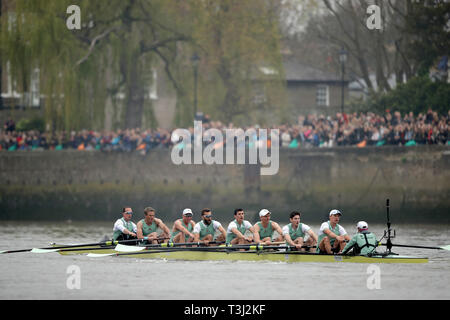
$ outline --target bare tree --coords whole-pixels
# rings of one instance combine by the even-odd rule
[[[392,84],[388,81],[394,74],[397,84],[409,79],[417,73],[417,64],[408,53],[412,35],[407,32],[407,18],[411,8],[411,1],[399,0],[382,1],[378,0],[320,0],[321,6],[325,9],[310,20],[305,33],[300,37],[301,45],[306,48],[306,53],[323,61],[328,60],[328,67],[332,70],[338,70],[337,52],[344,47],[349,54],[348,69],[355,79],[360,77],[371,93],[377,90],[386,92],[392,90]],[[367,11],[368,7],[375,4],[380,8],[381,28],[372,30],[368,28],[367,21],[370,16]],[[373,75],[375,75],[375,83],[373,83]]]

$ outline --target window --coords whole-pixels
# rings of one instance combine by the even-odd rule
[[[11,62],[7,61],[6,66],[6,86],[7,90],[4,94],[2,91],[2,98],[11,98],[20,99],[16,103],[26,106],[39,107],[40,105],[40,72],[39,68],[35,68],[31,73],[30,80],[30,85],[29,92],[23,93],[18,93],[16,90],[17,86],[16,81],[12,79],[10,68],[10,63]]]
[[[253,103],[256,105],[258,105],[266,103],[267,100],[265,94],[263,93],[258,93],[254,95],[253,99]]]
[[[329,87],[326,85],[319,85],[317,86],[316,97],[316,102],[317,106],[329,106]]]
[[[40,70],[37,68],[33,70],[31,77],[30,89],[31,97],[31,106],[35,107],[39,107],[40,105],[40,87],[39,83],[40,79],[39,80],[40,74]]]
[[[16,88],[17,86],[16,81],[12,79],[10,63],[8,60],[6,63],[6,83],[7,81],[6,88],[7,90],[4,94],[2,91],[2,97],[5,98],[21,98],[20,94],[16,92]]]
[[[255,105],[261,105],[266,103],[267,101],[267,97],[266,97],[264,85],[260,83],[258,83],[253,85],[253,89],[252,92],[253,94],[251,102]]]
[[[158,98],[157,89],[157,71],[154,69],[152,69],[152,82],[150,86],[149,95],[150,99],[155,100],[159,99]]]

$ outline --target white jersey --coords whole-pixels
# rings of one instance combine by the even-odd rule
[[[201,229],[200,222],[199,222],[195,224],[193,231],[193,233],[200,233]],[[221,227],[221,223],[217,221],[213,220],[212,219],[212,224],[215,231],[220,227]],[[207,226],[206,223],[205,226]]]
[[[232,221],[228,226],[227,230],[227,234],[235,234],[232,231],[233,228],[237,228],[239,230],[238,226],[235,221]],[[242,223],[245,228],[245,231],[249,230],[252,226],[252,224],[246,220],[244,220],[243,223]]]
[[[329,229],[329,223],[328,221],[321,224],[318,235],[319,236],[324,234],[324,230],[327,229]],[[346,230],[340,225],[339,226],[339,230],[340,236],[343,236],[347,234]]]
[[[302,228],[302,232],[305,234],[310,230],[312,229],[307,225],[302,223],[301,222]],[[287,226],[284,226],[282,230],[284,236],[285,235],[289,235],[289,225],[285,225]]]
[[[123,221],[123,218],[119,218],[115,223],[113,228],[113,232],[120,231],[123,233],[123,232],[126,228]],[[130,221],[132,224],[133,228],[133,232],[136,233],[137,231],[137,225]]]

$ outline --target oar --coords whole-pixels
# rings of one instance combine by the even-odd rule
[[[87,249],[82,247],[78,249],[79,245],[75,248],[61,249],[57,249],[57,251],[62,252],[68,252],[92,250],[93,251],[97,250],[114,249],[118,246],[122,246],[130,248],[140,248],[150,246],[164,247],[168,245],[167,243],[153,244],[143,246],[139,245],[139,247],[137,244],[133,246],[122,245],[121,243],[127,243],[128,241],[123,240],[125,241],[116,241],[111,244],[113,245],[99,247],[97,248],[89,248]],[[145,239],[128,240],[131,242],[143,243],[143,242],[148,239],[144,238]],[[168,239],[170,238],[158,238],[155,240],[161,240]],[[48,252],[52,252],[50,249]]]
[[[438,247],[432,246],[425,246],[409,245],[395,244],[391,244],[392,246],[410,248],[428,249],[445,250],[450,251],[450,245],[442,246]],[[384,243],[382,245],[386,246],[389,244]]]
[[[152,244],[141,246],[130,246],[119,244],[115,247],[115,251],[124,252],[137,252],[154,248],[168,248],[172,247],[189,246],[205,246],[207,245],[201,242],[190,242],[188,243],[170,243],[156,244]],[[223,241],[212,241],[207,244],[221,244],[226,243]],[[283,243],[285,242],[275,242],[270,245],[284,244]],[[251,244],[245,245],[243,246],[256,245],[256,242],[255,244]]]
[[[141,246],[141,245],[137,246],[123,245],[122,241],[118,241],[121,242],[116,245],[97,247],[99,248],[88,248],[88,249],[78,246],[74,248],[61,249],[57,249],[54,247],[51,249],[33,249],[33,252],[41,253],[58,252],[68,252],[85,251],[87,250],[92,251],[109,249],[113,249],[116,251],[127,252],[131,252],[140,251],[147,248],[158,247],[162,248],[167,247],[181,246],[204,245],[203,243],[170,243],[150,244]],[[218,242],[212,241],[211,244],[216,243],[217,245],[225,242]],[[165,238],[159,238],[162,239],[167,239]],[[135,239],[131,241],[136,241]]]
[[[133,243],[137,244],[139,243],[143,243],[147,240],[147,236],[142,239],[135,239],[115,241],[109,241],[103,242],[96,244],[91,244],[77,245],[54,247],[47,249],[48,248],[41,249],[37,248],[33,248],[30,252],[37,253],[46,253],[62,251],[62,252],[79,251],[84,251],[83,247],[97,245],[103,246],[100,248],[91,248],[88,250],[97,250],[112,249],[116,245],[127,243]],[[164,237],[155,239],[153,240],[160,240],[171,239],[169,238]],[[161,245],[160,243],[156,245]]]
[[[132,246],[119,244],[115,247],[115,251],[124,252],[137,252],[153,248],[168,248],[172,247],[189,246],[205,246],[207,245],[201,242],[191,242],[189,243],[168,243],[156,244],[152,244],[141,246]],[[222,241],[220,242],[216,241],[212,241],[207,244],[220,244],[225,243]]]
[[[220,252],[226,252],[234,250],[248,249],[250,250],[261,251],[271,249],[294,249],[295,247],[288,246],[268,245],[249,244],[247,245],[224,245],[213,247],[192,247],[194,248],[179,247],[175,248],[171,247],[165,249],[159,250],[147,250],[141,249],[140,251],[124,251],[128,248],[125,248],[123,253],[97,254],[91,253],[86,256],[91,257],[97,258],[99,257],[116,256],[142,254],[160,253],[164,252],[185,251],[197,251]],[[123,248],[119,247],[118,249],[116,246],[116,251],[122,250]],[[311,248],[308,246],[302,246],[305,248]],[[283,244],[284,242],[278,243]]]
[[[111,256],[126,256],[130,255],[149,254],[169,252],[184,251],[201,251],[222,252],[226,252],[234,249],[235,250],[244,249],[242,248],[233,248],[222,246],[218,247],[203,247],[191,248],[181,247],[171,248],[140,251],[138,252],[128,252],[103,254],[99,254],[91,253],[87,254],[88,257],[92,257],[97,258]]]
[[[185,248],[169,248],[171,249],[157,250],[151,250],[144,252],[135,252],[119,253],[115,252],[115,253],[102,254],[98,254],[92,253],[87,254],[87,257],[98,258],[112,256],[132,255],[136,254],[151,253],[171,252],[176,251],[182,251],[182,249],[187,249]]]
[[[84,247],[78,248],[58,249],[57,249],[58,251],[56,252],[70,252],[85,251],[89,251],[106,250],[110,249],[114,250],[116,246],[103,246],[105,247],[87,248],[82,248]]]
[[[96,246],[96,245],[105,246],[110,246],[119,244],[124,243],[129,243],[139,241],[138,239],[134,239],[130,240],[126,240],[116,241],[109,240],[111,241],[106,241],[94,243],[82,244],[67,245],[63,246],[57,246],[42,248],[21,249],[19,250],[8,250],[0,251],[0,254],[13,253],[25,252],[42,253],[56,252],[60,250],[61,249],[65,249],[81,247]]]

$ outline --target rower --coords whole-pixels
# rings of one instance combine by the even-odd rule
[[[226,243],[234,245],[237,244],[247,244],[252,243],[254,237],[255,238],[257,233],[255,232],[254,228],[249,221],[245,220],[244,219],[245,214],[243,209],[239,208],[234,210],[234,215],[235,219],[228,225],[226,239]],[[244,236],[248,229],[254,236]]]
[[[256,236],[254,240],[256,243],[267,244],[265,245],[272,244],[272,240],[274,231],[276,231],[279,235],[274,241],[276,242],[283,241],[284,236],[281,228],[278,223],[270,220],[271,215],[270,211],[266,209],[262,209],[259,213],[259,216],[261,221],[256,223],[254,226]]]
[[[144,219],[140,220],[137,224],[137,239],[146,239],[149,243],[156,244],[158,243],[158,239],[165,238],[164,242],[167,242],[170,236],[170,231],[168,227],[163,223],[161,219],[155,217],[155,210],[151,207],[146,207],[144,210]],[[157,229],[159,228],[163,231],[161,235],[158,235]]]
[[[222,227],[221,223],[215,220],[212,220],[212,213],[210,208],[206,208],[201,211],[202,220],[195,225],[193,230],[194,238],[194,242],[198,242],[202,241],[206,245],[212,241],[225,241],[226,237],[226,230]],[[214,238],[215,234],[218,229],[221,233],[215,240]]]
[[[318,241],[318,237],[310,227],[304,223],[300,223],[301,216],[300,212],[294,211],[290,215],[290,224],[283,227],[282,231],[286,241],[286,245],[292,246],[301,251],[305,251],[305,248],[301,248],[305,245],[310,247],[309,251],[312,252],[315,250]],[[310,235],[306,242],[304,240],[306,235]]]
[[[325,253],[330,254],[343,252],[342,251],[346,243],[351,239],[343,227],[338,224],[342,215],[342,213],[338,210],[334,209],[329,212],[329,221],[322,224],[319,230],[318,239],[318,244],[316,249],[317,253]]]
[[[192,210],[188,208],[183,210],[181,219],[176,220],[173,226],[172,231],[170,242],[179,243],[183,243],[192,242],[194,238],[192,231],[195,224],[192,220],[193,214]]]
[[[378,245],[378,241],[376,237],[373,233],[368,231],[368,224],[364,221],[358,221],[357,227],[358,233],[354,236],[352,238],[343,249],[343,254],[347,254],[351,250],[353,249],[353,255],[370,255],[375,253],[375,249]]]
[[[131,220],[132,214],[133,212],[131,207],[123,207],[121,213],[123,218],[118,219],[115,223],[113,229],[113,241],[130,240],[136,238],[137,227]]]

